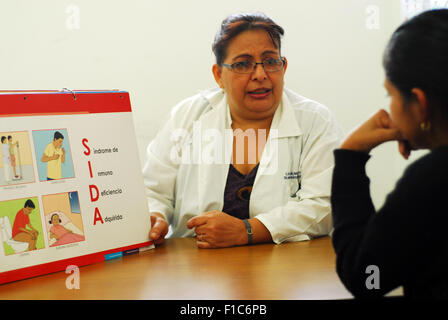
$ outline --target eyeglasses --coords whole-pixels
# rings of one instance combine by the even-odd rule
[[[233,72],[238,73],[245,74],[254,72],[258,64],[261,64],[266,72],[273,72],[281,70],[285,64],[285,58],[266,58],[262,62],[246,61],[242,61],[236,62],[232,64],[221,64],[224,66],[230,68]]]

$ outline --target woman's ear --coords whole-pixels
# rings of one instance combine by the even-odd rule
[[[418,113],[421,117],[421,121],[419,122],[425,122],[429,121],[429,116],[430,110],[428,110],[427,98],[426,94],[422,89],[418,88],[414,88],[410,91],[414,97],[414,101],[415,105],[418,109]]]
[[[223,89],[222,78],[222,69],[218,64],[214,64],[212,68],[212,70],[215,80],[221,89],[222,87]]]

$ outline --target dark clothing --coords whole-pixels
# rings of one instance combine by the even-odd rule
[[[224,205],[222,211],[228,214],[241,219],[249,219],[249,210],[250,196],[258,168],[258,164],[246,175],[244,175],[234,168],[235,167],[230,163],[224,195]]]
[[[392,192],[388,195],[382,207],[377,213],[370,198],[369,179],[366,175],[365,165],[370,157],[367,153],[339,149],[334,151],[335,165],[333,175],[331,200],[333,215],[334,231],[332,237],[333,244],[337,257],[337,273],[348,290],[356,297],[379,297],[402,285],[405,297],[421,299],[448,299],[448,237],[447,233],[448,219],[448,145],[436,149],[417,160],[408,167]],[[373,271],[365,272],[369,265],[377,266],[379,271],[379,289],[368,289],[366,283],[372,280]]]

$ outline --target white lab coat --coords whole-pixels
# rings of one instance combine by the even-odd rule
[[[332,227],[330,196],[333,162],[333,149],[339,146],[342,136],[342,131],[331,113],[325,106],[301,96],[285,88],[281,102],[275,113],[252,190],[249,208],[251,218],[256,217],[270,232],[274,243],[306,240],[329,233]],[[171,226],[171,237],[194,236],[194,230],[187,229],[186,224],[190,218],[208,211],[223,209],[224,192],[232,153],[233,140],[231,128],[232,121],[224,92],[218,89],[211,89],[200,93],[181,102],[172,110],[171,117],[147,148],[147,161],[143,169],[147,198],[150,211],[162,213]]]

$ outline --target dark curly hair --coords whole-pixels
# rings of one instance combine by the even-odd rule
[[[226,51],[229,44],[232,39],[241,33],[248,30],[260,29],[266,31],[269,35],[275,47],[281,50],[281,37],[283,36],[284,32],[283,28],[278,25],[269,17],[262,13],[237,13],[229,16],[222,21],[221,26],[215,37],[212,48],[216,58],[216,63],[221,66],[226,56]]]

